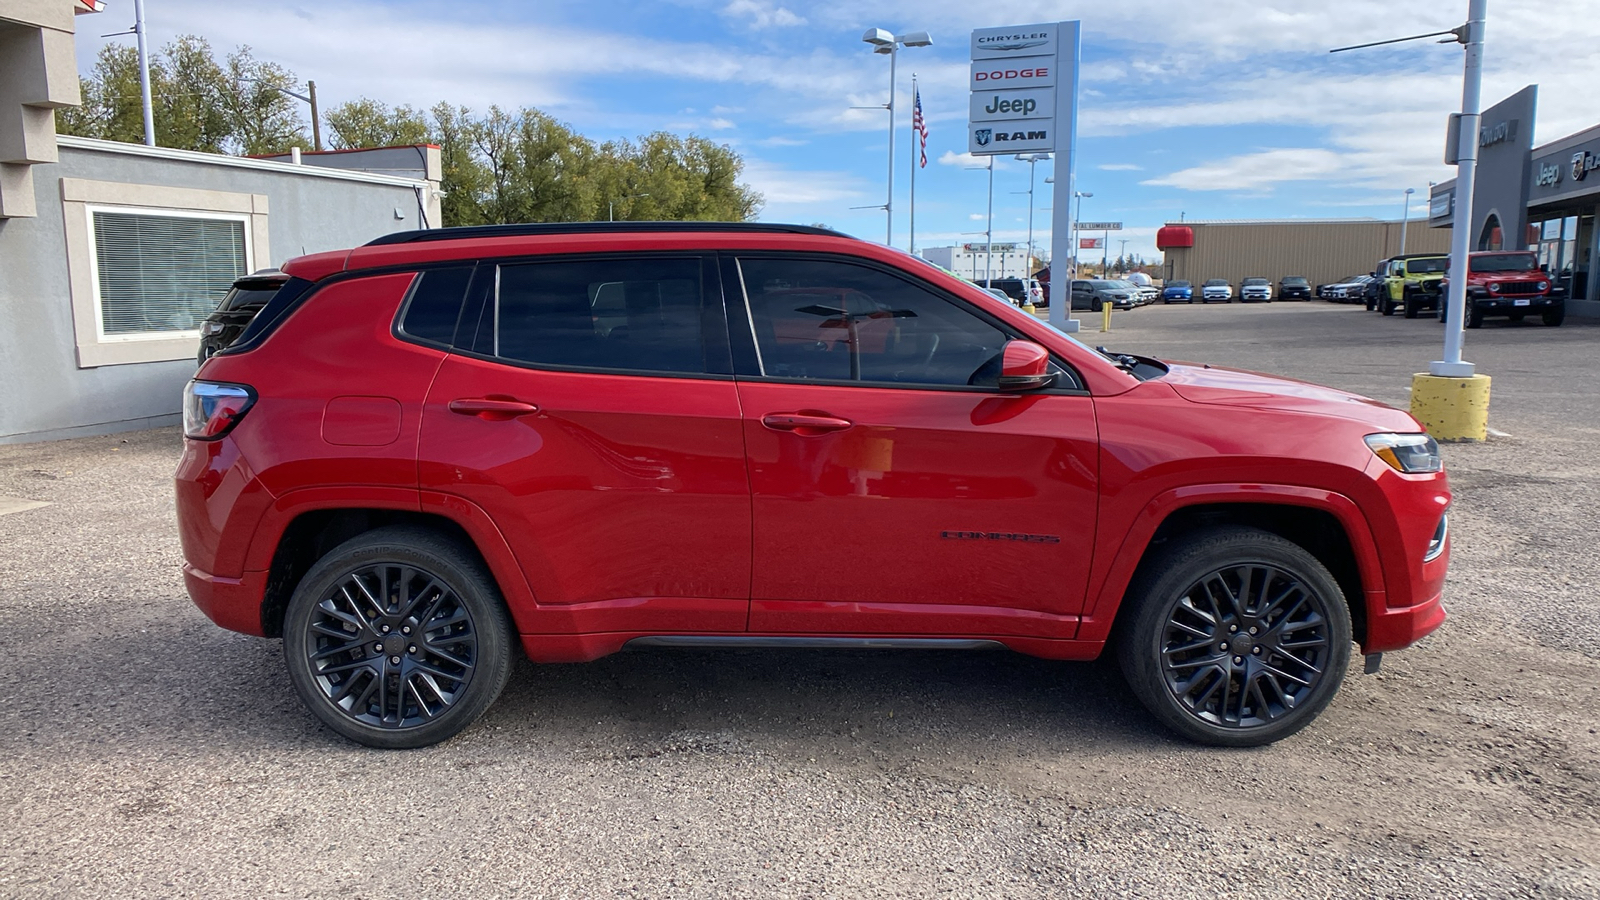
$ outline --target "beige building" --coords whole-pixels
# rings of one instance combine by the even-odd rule
[[[1284,220],[1227,220],[1170,222],[1162,229],[1158,245],[1164,254],[1164,275],[1168,280],[1185,279],[1197,285],[1208,279],[1223,278],[1236,287],[1244,277],[1261,276],[1275,283],[1287,276],[1305,276],[1313,286],[1372,271],[1379,261],[1400,252],[1402,222],[1371,219],[1288,219]],[[1450,228],[1428,228],[1425,220],[1413,219],[1406,229],[1406,253],[1449,252]],[[1193,246],[1180,246],[1189,238]]]

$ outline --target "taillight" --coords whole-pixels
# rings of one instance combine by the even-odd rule
[[[255,401],[255,392],[248,386],[196,380],[192,380],[185,386],[183,400],[183,424],[185,436],[190,439],[211,441],[223,437],[239,422]]]

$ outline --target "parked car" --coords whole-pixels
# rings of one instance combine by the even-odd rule
[[[1087,294],[1087,309],[1100,310],[1104,302],[1111,302],[1114,309],[1131,309],[1139,304],[1138,288],[1127,282],[1116,280],[1091,279],[1080,281],[1074,281],[1073,286],[1075,309],[1080,291]]]
[[[1387,266],[1377,274],[1384,280],[1377,301],[1379,311],[1387,317],[1401,310],[1405,318],[1417,318],[1419,311],[1437,309],[1438,283],[1444,276],[1448,268],[1448,255],[1434,254],[1411,254],[1393,257],[1387,261]]]
[[[1185,280],[1176,280],[1167,283],[1162,291],[1162,298],[1164,303],[1182,302],[1192,304],[1194,300],[1194,292],[1192,284]]]
[[[1231,303],[1233,298],[1233,291],[1231,285],[1224,279],[1209,279],[1202,284],[1202,303],[1209,303],[1214,300]]]
[[[1309,301],[1312,297],[1312,290],[1307,278],[1300,276],[1286,276],[1278,282],[1277,300],[1302,300]]]
[[[1318,288],[1321,296],[1328,301],[1345,303],[1360,302],[1365,294],[1370,277],[1366,275],[1354,275],[1340,282],[1324,285]]]
[[[1149,275],[1141,272],[1134,272],[1126,274],[1123,279],[1136,288],[1138,292],[1141,305],[1152,303],[1160,298],[1161,292]]]
[[[1037,307],[1045,305],[1044,291],[1039,281],[1033,278],[996,278],[989,281],[989,286],[1001,290],[1018,306],[1029,303]]]
[[[266,268],[237,279],[212,313],[200,325],[200,342],[197,361],[202,364],[211,356],[232,344],[266,303],[289,278],[277,268]]]
[[[748,223],[591,223],[450,228],[390,234],[359,248],[302,256],[283,264],[289,278],[235,343],[207,361],[184,390],[184,443],[174,488],[187,591],[219,626],[280,639],[290,685],[331,731],[376,748],[420,747],[446,739],[478,719],[505,686],[517,646],[536,663],[588,661],[629,647],[1004,647],[1048,658],[1089,660],[1112,648],[1136,696],[1161,722],[1189,739],[1231,747],[1265,744],[1304,728],[1335,698],[1356,641],[1373,672],[1379,655],[1410,644],[1439,626],[1449,550],[1449,488],[1437,444],[1407,412],[1299,381],[1091,348],[961,281],[891,249],[818,228]],[[221,677],[190,687],[231,704],[265,702],[273,684]]]
[[[1272,287],[1269,279],[1262,277],[1248,277],[1242,280],[1240,288],[1240,298],[1242,302],[1270,302],[1272,298]]]
[[[1016,300],[1008,295],[1002,289],[995,287],[982,287],[980,284],[980,289],[994,297],[1012,305],[1018,305]]]
[[[1540,267],[1535,253],[1531,251],[1481,251],[1469,253],[1465,328],[1479,328],[1486,317],[1505,317],[1513,321],[1522,321],[1527,315],[1538,314],[1543,324],[1550,327],[1560,326],[1564,322],[1565,293],[1557,289],[1548,273]],[[1448,293],[1448,278],[1438,282],[1436,304],[1440,322],[1447,321],[1445,298]]]

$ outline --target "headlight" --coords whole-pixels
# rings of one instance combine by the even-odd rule
[[[1549,286],[1548,282],[1539,281],[1536,286],[1539,291],[1547,290]]]
[[[1375,454],[1397,471],[1414,474],[1440,472],[1444,467],[1437,442],[1429,434],[1417,434],[1383,433],[1365,436],[1365,441]]]
[[[1498,293],[1501,289],[1501,285],[1498,283],[1491,283],[1487,285],[1490,292]]]

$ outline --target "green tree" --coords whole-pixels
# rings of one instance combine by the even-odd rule
[[[389,107],[380,101],[363,98],[341,104],[324,114],[324,123],[328,129],[330,146],[334,149],[347,149],[420,144],[433,142],[433,129],[426,112],[409,106]]]
[[[209,44],[203,39],[192,36],[182,36],[162,49],[159,80],[152,70],[152,102],[155,119],[157,143],[162,146],[210,152],[225,152],[232,129],[224,113],[228,84],[222,68],[217,64]]]
[[[309,147],[310,143],[300,114],[301,101],[286,94],[280,89],[294,90],[300,84],[293,73],[279,64],[255,60],[250,47],[245,45],[228,55],[224,69],[227,89],[222,95],[222,111],[228,125],[230,150],[240,155],[263,155],[287,153],[293,146]]]

